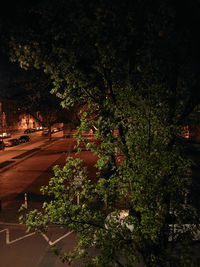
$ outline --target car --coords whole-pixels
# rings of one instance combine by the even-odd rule
[[[48,135],[49,134],[49,130],[48,129],[44,129],[42,132],[42,136]]]
[[[53,128],[51,132],[54,133],[59,131],[59,129],[57,128]]]
[[[18,145],[20,142],[18,139],[11,139],[7,140],[4,142],[6,147],[10,147]]]
[[[42,126],[38,126],[37,128],[36,126],[36,131],[42,131],[43,129],[43,127]]]
[[[24,134],[30,133],[31,132],[30,129],[26,129],[25,131],[24,129]]]
[[[2,141],[0,141],[0,150],[4,150],[5,146],[4,142]]]
[[[21,143],[29,142],[30,141],[30,137],[27,135],[23,135],[19,137],[20,144]]]
[[[31,133],[36,131],[36,129],[34,128],[29,128],[25,130],[24,129],[24,134],[26,134]]]

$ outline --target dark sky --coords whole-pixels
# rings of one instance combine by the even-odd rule
[[[7,58],[4,56],[0,55],[0,91],[1,93],[8,88],[10,79],[12,74],[12,68],[11,64],[9,64],[8,58]]]
[[[195,57],[197,58],[198,66],[199,68],[200,52],[199,28],[200,24],[200,12],[199,1],[188,1],[184,0],[182,1],[174,0],[173,3],[176,7],[177,15],[179,23],[178,22],[179,27],[185,27],[191,34],[194,38],[194,42],[191,48],[194,52]],[[33,6],[44,1],[45,0],[19,0],[17,1],[7,0],[1,8],[0,11],[0,35],[2,28],[5,33],[6,31],[6,27],[7,23],[14,26],[15,28],[17,24],[24,23],[25,18],[24,14],[28,14],[24,10],[27,10]],[[10,63],[8,57],[2,55],[1,46],[0,48],[0,98],[3,91],[7,90],[11,77],[14,77],[15,73],[19,71],[20,67],[16,64]],[[1,41],[1,35],[0,37],[0,43]]]
[[[2,47],[0,47],[0,97],[2,97],[2,92],[3,92],[8,88],[9,84],[10,78],[12,74],[13,67],[11,66],[14,65],[10,63],[8,57],[3,54]],[[7,20],[8,21],[10,21],[12,16],[14,16],[15,12],[14,14],[15,3],[14,5],[11,5],[11,1],[6,1],[4,6],[3,4],[0,10],[0,26],[2,31],[6,31]],[[2,40],[0,40],[1,42],[2,44]]]
[[[7,87],[9,82],[9,78],[11,70],[10,69],[10,63],[9,65],[7,58],[6,60],[4,56],[0,56],[0,90],[1,90]]]
[[[7,29],[11,25],[12,25],[16,26],[19,21],[23,20],[23,19],[20,14],[22,10],[26,8],[34,2],[32,0],[28,1],[22,0],[14,1],[8,0],[1,6],[0,13],[0,30],[4,33],[6,33]],[[2,48],[0,45],[0,97],[2,97],[4,92],[5,93],[8,89],[11,78],[15,76],[16,72],[20,71],[20,66],[16,63],[11,63],[8,58],[2,50],[6,47]],[[0,39],[1,44],[4,40]]]
[[[11,79],[16,75],[16,73],[20,71],[20,67],[16,64],[10,62],[7,56],[0,54],[0,97],[11,96],[16,93],[9,90],[9,88]]]

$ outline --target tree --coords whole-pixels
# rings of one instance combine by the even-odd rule
[[[40,72],[41,71],[32,70],[30,71],[22,72],[12,78],[10,89],[16,92],[19,92],[15,96],[15,100],[20,108],[24,113],[29,114],[33,117],[44,127],[48,127],[49,131],[49,136],[51,139],[51,128],[55,123],[64,121],[61,121],[62,115],[65,111],[62,109],[58,99],[53,95],[49,93],[52,87],[52,84],[48,76]]]
[[[44,127],[48,127],[49,131],[49,137],[51,140],[51,128],[54,124],[59,123],[74,123],[78,124],[77,114],[77,108],[62,108],[59,99],[55,95],[50,93],[52,87],[52,83],[49,77],[45,74],[40,71],[34,69],[27,71],[22,71],[12,76],[9,87],[7,90],[7,94],[10,95],[9,98],[14,100],[20,110],[21,113],[29,114]]]
[[[41,15],[37,20],[39,31],[30,25],[32,32],[25,38],[18,33],[13,33],[10,44],[12,48],[11,58],[20,62],[21,66],[27,68],[31,66],[42,69],[50,75],[54,85],[53,92],[60,98],[63,106],[69,106],[77,103],[88,104],[88,110],[81,113],[81,123],[80,132],[93,125],[99,144],[86,144],[87,148],[98,154],[96,181],[87,176],[87,171],[79,159],[68,158],[63,168],[54,167],[55,174],[47,187],[43,187],[42,192],[51,195],[54,199],[49,203],[44,203],[44,212],[31,211],[22,218],[29,228],[35,228],[39,231],[45,231],[49,223],[61,224],[76,232],[79,238],[79,243],[72,254],[58,251],[64,261],[70,262],[73,258],[85,258],[85,266],[132,266],[139,261],[149,266],[195,266],[195,259],[191,257],[191,245],[199,228],[199,211],[185,198],[191,186],[191,178],[189,174],[191,163],[180,144],[181,134],[184,126],[192,120],[199,108],[199,81],[198,54],[194,52],[197,42],[194,31],[190,31],[194,23],[181,25],[188,4],[183,1],[183,11],[179,10],[176,4],[166,1],[150,3],[146,1],[125,1],[118,3],[104,1],[90,2],[84,1],[56,1],[47,6],[45,1],[35,9],[31,9],[31,16]],[[94,256],[88,250],[93,247],[99,248]],[[79,196],[80,203],[75,202],[75,196]],[[89,115],[94,120],[86,120]]]

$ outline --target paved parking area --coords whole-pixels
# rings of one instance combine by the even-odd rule
[[[51,248],[53,244],[63,248],[64,251],[71,251],[76,243],[77,239],[74,233],[69,233],[65,228],[51,227],[46,235],[41,235],[33,233],[27,234],[25,226],[17,224],[19,215],[18,209],[25,200],[25,192],[27,193],[28,201],[28,209],[40,208],[44,200],[42,195],[38,193],[41,185],[46,184],[52,176],[52,167],[56,164],[63,166],[65,164],[66,156],[75,156],[75,151],[72,152],[72,148],[74,144],[74,140],[69,138],[65,139],[61,138],[56,138],[57,141],[43,147],[31,156],[20,159],[20,164],[13,166],[6,171],[2,172],[0,170],[0,197],[2,200],[2,210],[0,213],[0,252],[1,258],[0,263],[0,267],[67,267],[67,264],[63,264],[57,256],[53,253]],[[96,161],[96,157],[91,156],[89,152],[85,151],[80,153],[85,163],[89,168],[92,177],[95,172],[93,169],[94,161]],[[13,157],[25,152],[22,147],[23,143],[21,147],[15,148],[16,151],[8,154]],[[83,266],[80,261],[76,261],[72,267],[79,267]]]
[[[67,233],[66,229],[55,226],[50,227],[48,231],[45,235],[34,233],[26,233],[26,229],[24,225],[4,224],[0,224],[0,247],[1,261],[0,266],[5,267],[68,267],[68,264],[63,264],[59,258],[55,255],[51,248],[53,244],[62,248],[66,251],[71,250],[74,246],[76,244],[77,240],[74,233],[68,232]],[[80,262],[77,261],[74,265],[69,265],[76,267],[82,266]]]

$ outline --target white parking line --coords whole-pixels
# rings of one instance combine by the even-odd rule
[[[10,244],[14,243],[18,241],[26,238],[31,236],[35,234],[35,232],[22,236],[14,240],[10,241],[10,232],[8,228],[1,230],[0,232],[4,232],[5,230],[6,234],[6,243],[7,245]]]
[[[41,234],[51,247],[53,245],[55,244],[66,237],[70,235],[73,231],[71,232],[69,232],[59,238],[54,241],[53,242],[49,240],[49,239],[45,234]]]
[[[0,230],[0,234],[2,232],[6,232],[6,243],[7,245],[12,244],[26,238],[36,234],[35,232],[25,235],[13,240],[10,240],[10,232],[8,228],[4,228],[6,229]],[[41,235],[50,246],[51,246],[57,243],[61,240],[70,235],[73,231],[71,232],[69,232],[63,235],[54,241],[52,242],[48,237],[46,234],[41,233]]]

